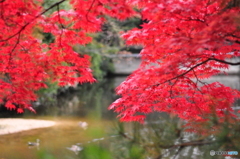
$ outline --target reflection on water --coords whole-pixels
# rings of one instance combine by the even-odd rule
[[[62,118],[46,118],[52,120],[58,123],[54,126],[49,128],[37,129],[18,133],[14,134],[6,135],[1,136],[0,141],[0,158],[3,159],[37,159],[35,158],[43,159],[52,158],[57,159],[76,158],[80,158],[76,155],[78,150],[76,146],[80,146],[78,147],[81,148],[81,144],[86,144],[96,138],[102,138],[106,133],[109,129],[111,122],[102,120],[103,121],[79,118],[69,118],[71,117],[66,118],[60,117]],[[88,128],[84,129],[78,125],[79,121],[84,121],[88,123]],[[35,142],[38,138],[40,141],[38,146],[29,146],[28,142]]]
[[[117,98],[114,94],[114,88],[115,90],[114,84],[115,80],[114,78],[110,78],[93,84],[85,84],[81,86],[76,89],[70,89],[64,92],[61,92],[58,94],[56,104],[55,102],[53,106],[51,103],[51,106],[47,105],[41,105],[37,107],[36,106],[37,113],[38,111],[38,116],[67,116],[84,117],[91,116],[97,118],[109,119],[113,119],[116,117],[115,116],[112,111],[108,111],[108,106]],[[26,114],[29,115],[33,115],[31,114]]]
[[[57,123],[55,126],[48,128],[38,129],[7,135],[0,136],[0,159],[33,159],[38,158],[43,159],[54,158],[58,159],[79,158],[78,151],[82,151],[82,144],[87,145],[91,142],[98,142],[98,139],[105,137],[116,117],[114,113],[108,110],[107,107],[117,98],[114,94],[114,79],[108,79],[101,82],[92,84],[86,84],[80,87],[76,90],[69,90],[58,95],[58,99],[54,106],[53,104],[47,105],[40,105],[36,107],[37,114],[29,113],[24,114],[24,118],[46,119],[55,121]],[[37,141],[35,140],[40,139],[39,146],[28,146],[28,142]]]
[[[108,110],[108,106],[118,97],[114,93],[114,88],[123,81],[126,77],[107,79],[101,82],[90,85],[86,84],[80,87],[76,90],[70,90],[66,93],[60,93],[56,103],[50,105],[40,104],[36,109],[38,113],[36,115],[31,113],[25,113],[24,118],[46,119],[55,121],[57,123],[54,127],[39,129],[1,136],[0,141],[0,159],[75,159],[79,158],[84,159],[149,159],[174,157],[176,153],[180,152],[177,158],[211,158],[208,153],[211,149],[218,150],[218,145],[192,146],[191,145],[183,147],[180,146],[174,147],[173,144],[179,144],[197,139],[202,140],[198,137],[184,134],[181,129],[181,122],[175,117],[172,118],[165,114],[154,113],[148,117],[148,121],[143,125],[134,123],[120,124],[113,126],[117,115]],[[229,77],[221,76],[209,78],[208,82],[218,81],[228,86],[239,89],[239,76],[233,76]],[[28,146],[29,141],[34,142],[39,139],[39,146]],[[204,138],[204,142],[207,140],[212,141],[213,137]]]

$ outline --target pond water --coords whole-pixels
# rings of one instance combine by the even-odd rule
[[[0,159],[80,159],[107,159],[116,158],[123,159],[127,158],[132,159],[139,159],[143,157],[135,155],[138,154],[142,154],[143,150],[135,147],[130,142],[130,146],[126,144],[128,137],[122,129],[125,129],[122,127],[115,127],[117,122],[115,114],[107,109],[108,107],[117,97],[114,93],[115,87],[127,77],[120,77],[103,80],[104,81],[91,85],[87,84],[76,90],[70,90],[66,93],[59,94],[57,102],[50,103],[40,103],[36,108],[38,113],[36,114],[26,112],[24,115],[15,117],[38,119],[42,119],[55,121],[57,125],[47,128],[37,129],[11,134],[0,136]],[[164,137],[163,142],[167,143],[173,138],[172,134],[168,131],[173,125],[177,127],[178,123],[177,120],[172,121],[164,114],[162,114],[161,122],[148,125],[138,126],[131,124],[124,126],[136,134],[132,138],[144,136],[144,140],[150,140],[149,134],[163,131],[161,136],[155,136],[159,138]],[[224,76],[220,76],[209,79],[209,81],[219,81],[231,87],[239,89],[239,76],[226,77]],[[193,148],[188,148],[189,158],[193,155],[195,158],[199,158],[200,153]],[[38,138],[40,142],[39,146],[28,146],[28,142],[31,141],[35,142]],[[116,152],[119,156],[112,157],[107,153],[111,149]],[[86,122],[88,125],[87,130],[80,126],[79,127],[79,122]],[[118,138],[115,131],[123,131],[122,136],[126,139]],[[153,120],[156,115],[159,120],[159,114],[153,114],[152,116]],[[89,157],[84,156],[84,153],[93,154]],[[134,156],[125,153],[127,152],[135,154]],[[154,127],[158,129],[155,130],[149,129]],[[0,112],[0,116],[4,116],[5,115]],[[81,151],[83,147],[85,152]],[[115,142],[111,142],[113,138]]]
[[[55,126],[47,128],[36,129],[7,135],[2,135],[0,138],[0,159],[32,159],[39,158],[43,159],[52,158],[60,159],[75,158],[79,158],[77,149],[81,149],[83,144],[86,145],[94,142],[98,142],[104,138],[110,136],[111,128],[116,118],[115,114],[106,108],[117,98],[114,94],[115,79],[110,79],[90,85],[89,83],[76,90],[68,90],[68,92],[59,94],[56,102],[40,103],[36,108],[37,114],[27,112],[23,115],[10,114],[11,116],[25,118],[50,120],[56,122]],[[37,139],[41,140],[39,146],[28,146],[28,142],[31,141],[36,142]],[[80,122],[87,122],[87,130],[80,126]],[[1,112],[1,116],[7,116]]]
[[[84,118],[66,118],[61,117],[57,118],[40,118],[43,119],[49,119],[55,121],[56,125],[52,127],[32,130],[17,133],[8,135],[2,135],[0,139],[0,159],[32,159],[39,158],[43,159],[48,158],[64,159],[69,158],[78,158],[77,151],[69,149],[73,145],[77,145],[80,149],[82,144],[88,144],[88,142],[92,142],[98,139],[105,137],[111,124],[109,121],[104,121],[88,120]],[[88,123],[88,128],[85,130],[78,126],[79,121],[84,121]],[[28,146],[28,142],[31,141],[36,142],[37,139],[41,140],[39,146]]]

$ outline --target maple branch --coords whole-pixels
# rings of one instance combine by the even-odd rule
[[[183,76],[192,71],[199,66],[200,66],[212,60],[212,61],[216,61],[218,62],[227,64],[232,65],[240,65],[240,62],[235,63],[226,61],[224,60],[217,59],[213,57],[212,58],[208,58],[208,59],[200,63],[199,63],[192,67],[188,70],[187,71],[180,74],[174,77],[163,82],[157,85],[160,85],[173,80]]]
[[[204,85],[209,84],[206,82],[202,82],[197,76],[195,70],[193,70],[193,73],[197,81],[197,85],[199,81],[202,85]],[[201,90],[197,90],[200,91],[202,94]]]
[[[233,65],[233,66],[240,65],[240,62],[237,62],[235,63],[227,61],[214,58],[209,58],[209,60],[215,61],[226,64]]]
[[[203,23],[205,23],[205,21],[200,19],[189,18],[187,19],[181,19],[179,20],[190,21],[195,21]]]
[[[176,79],[174,83],[171,85],[170,92],[170,98],[172,98],[173,93],[172,89],[175,84],[177,83],[178,79]]]
[[[59,3],[57,6],[58,14],[58,18],[60,25],[62,29],[66,27],[62,24],[62,23],[60,15],[59,11],[60,13]]]
[[[240,44],[240,41],[238,40],[232,40],[227,39],[225,40],[229,42],[233,42],[239,44]]]
[[[195,21],[203,23],[205,23],[205,20],[203,20],[196,18],[188,17],[186,18],[179,14],[181,17],[182,18],[178,18],[179,20],[186,21]],[[208,25],[207,23],[206,25]]]
[[[30,21],[28,22],[23,26],[22,27],[20,30],[12,35],[5,39],[0,40],[0,42],[7,41],[11,39],[22,32],[27,26],[31,24],[31,23],[42,15],[44,14],[53,8],[57,6],[67,0],[62,0],[60,1],[55,3],[48,8],[43,11],[36,16]]]
[[[59,11],[60,11],[59,4],[57,6],[58,13],[58,17],[61,28],[60,39],[59,38],[60,42],[59,41],[61,48],[62,46],[62,41],[63,29],[65,28],[62,23]]]
[[[8,63],[7,70],[10,66],[12,57],[12,54],[16,48],[20,41],[20,37],[21,33],[19,33],[17,39],[17,41],[10,52]]]
[[[87,15],[86,13],[86,18],[89,22],[93,23],[93,22],[89,20],[88,16],[95,2],[95,0],[93,0],[91,4],[89,9],[88,10]]]
[[[229,35],[235,38],[240,38],[240,37],[237,36],[233,34],[231,34]]]
[[[227,39],[227,36],[228,37],[237,38],[235,39],[240,39],[240,37],[236,35],[234,35],[234,31],[233,33],[229,34],[231,33],[224,35],[226,36],[223,36],[224,39],[225,37],[227,42],[231,42],[235,43],[240,44],[240,41],[239,40],[235,40]]]
[[[180,152],[185,148],[183,147],[179,147],[179,148],[175,153],[173,157],[173,159],[175,159]]]
[[[173,80],[183,76],[190,72],[199,66],[200,66],[206,63],[212,59],[210,58],[208,58],[208,59],[200,63],[199,63],[192,67],[188,70],[185,72],[174,77],[159,84],[160,86],[160,84],[164,84],[165,83]]]

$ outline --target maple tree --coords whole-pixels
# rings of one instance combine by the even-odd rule
[[[145,48],[141,51],[142,61],[142,65],[117,88],[117,93],[122,96],[111,105],[109,109],[113,109],[118,113],[122,121],[137,121],[142,122],[146,118],[146,114],[156,111],[174,114],[183,119],[189,120],[206,121],[210,114],[223,118],[226,112],[233,117],[235,116],[231,107],[236,99],[239,97],[239,91],[229,88],[218,82],[210,83],[203,82],[202,80],[221,73],[222,69],[226,69],[231,65],[239,65],[240,63],[236,63],[228,62],[227,59],[239,56],[240,33],[239,30],[239,7],[235,1],[207,0],[187,0],[153,1],[138,1],[141,17],[148,22],[143,24],[141,29],[134,29],[122,35],[130,45],[141,44]]]
[[[31,102],[37,100],[36,91],[47,87],[46,82],[58,82],[59,86],[72,85],[77,82],[95,82],[91,73],[89,61],[90,57],[74,51],[73,46],[77,44],[84,45],[91,42],[89,34],[101,31],[101,26],[106,20],[106,15],[121,20],[132,17],[141,17],[146,23],[142,24],[141,28],[136,28],[122,34],[128,45],[141,45],[145,48],[141,51],[142,65],[117,88],[117,93],[122,96],[108,108],[117,111],[122,121],[137,121],[141,122],[145,119],[145,115],[154,111],[173,113],[184,119],[193,118],[200,121],[204,120],[207,115],[214,113],[221,117],[226,109],[233,116],[232,105],[235,99],[239,97],[239,92],[223,85],[219,82],[211,83],[203,83],[203,79],[219,74],[222,68],[226,69],[231,65],[239,65],[240,63],[227,62],[227,59],[239,56],[240,33],[239,28],[239,7],[235,1],[225,0],[150,0],[147,1],[137,0],[69,0],[72,10],[61,10],[59,6],[67,0],[60,0],[44,10],[42,6],[43,0],[18,0],[14,1],[0,0],[0,24],[1,28],[0,43],[1,48],[0,59],[0,103],[4,104],[9,109],[16,109],[20,114],[27,108],[34,111],[31,106]],[[38,32],[51,34],[54,38],[53,43],[44,43]],[[58,10],[49,15],[44,14],[54,8]]]

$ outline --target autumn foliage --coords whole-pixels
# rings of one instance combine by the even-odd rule
[[[240,19],[239,12],[239,7],[231,1],[212,0],[187,0],[153,1],[135,1],[139,8],[142,19],[146,19],[147,23],[143,24],[141,29],[134,29],[122,35],[129,45],[141,44],[145,47],[141,52],[143,62],[140,68],[134,72],[130,77],[117,88],[117,93],[122,96],[109,107],[117,112],[122,121],[143,121],[147,114],[155,111],[175,114],[181,118],[188,120],[192,119],[200,121],[206,120],[210,113],[222,117],[228,112],[233,116],[232,106],[235,99],[239,97],[239,92],[223,85],[220,82],[210,83],[203,82],[202,80],[221,73],[221,69],[226,69],[231,65],[239,65],[240,63],[235,63],[227,62],[227,59],[239,56],[240,33],[239,30]]]
[[[57,82],[59,86],[72,85],[76,83],[95,82],[90,69],[89,56],[73,51],[73,46],[78,44],[83,45],[92,42],[89,33],[100,32],[107,15],[120,20],[136,16],[146,21],[140,28],[133,29],[123,34],[127,45],[141,45],[145,48],[141,51],[142,61],[141,67],[128,77],[117,89],[117,94],[122,96],[108,108],[118,112],[122,121],[137,121],[142,122],[147,114],[155,111],[175,114],[184,119],[205,120],[206,115],[215,114],[221,117],[227,109],[233,116],[231,107],[235,99],[239,97],[239,92],[217,82],[213,83],[206,83],[201,80],[221,73],[221,69],[226,69],[231,65],[236,65],[240,64],[227,62],[227,59],[239,56],[240,33],[239,28],[240,23],[239,6],[235,1],[223,0],[150,0],[146,1],[140,0],[70,0],[71,10],[60,10],[59,6],[66,0],[60,0],[45,10],[42,6],[42,0],[18,0],[14,1],[0,0],[0,28],[1,32],[0,39],[0,103],[4,104],[9,110],[16,109],[20,114],[26,108],[33,110],[30,103],[37,100],[36,91],[47,87],[46,82]],[[53,43],[45,43],[40,35],[44,33],[50,34],[55,38]],[[54,8],[58,10],[50,15],[45,14]]]

